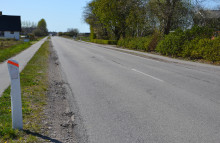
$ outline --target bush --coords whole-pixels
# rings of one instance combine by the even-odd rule
[[[194,26],[190,29],[189,29],[184,32],[185,36],[185,40],[191,41],[192,40],[196,38],[202,39],[207,38],[211,38],[213,36],[214,32],[213,30],[207,27],[200,27],[196,25]]]
[[[138,39],[137,41],[138,38],[133,38],[135,39],[130,39],[132,40],[128,41],[127,48],[137,50],[137,43]],[[140,44],[140,43],[139,42],[139,44]]]
[[[156,47],[162,36],[161,37],[161,33],[160,33],[156,31],[157,32],[153,32],[155,33],[153,34],[151,39],[149,40],[150,41],[145,43],[145,47],[148,47],[149,51],[155,51]]]
[[[119,40],[117,45],[122,47],[131,49],[145,51],[149,51],[149,47],[152,37],[150,36],[146,37],[142,37],[130,38],[124,38],[124,39],[122,38]]]
[[[117,44],[119,46],[125,48],[127,47],[128,49],[128,44],[130,40],[131,42],[132,38],[120,38]]]
[[[190,41],[186,40],[188,41],[185,41],[185,43],[183,47],[184,47],[182,53],[182,57],[190,57],[192,59],[201,58],[201,53],[199,54],[195,51],[198,51],[197,47],[198,48],[197,46],[196,46],[200,39],[198,38],[193,39],[195,40]]]
[[[141,38],[136,38],[134,42],[136,43],[136,46],[137,50],[145,51],[149,51],[149,48],[148,47],[151,40],[151,37],[139,37]]]
[[[36,36],[35,38],[34,34],[30,34],[32,33],[28,34],[29,39],[32,41],[36,40]]]
[[[190,57],[192,59],[203,59],[214,62],[216,61],[220,61],[220,37],[217,38],[213,40],[207,38],[201,39],[197,38],[193,40],[190,42],[186,42],[184,46],[185,46],[183,51],[182,54],[183,57]]]
[[[45,36],[45,34],[42,30],[38,29],[35,29],[33,32],[34,36],[39,36],[37,37]]]
[[[160,33],[159,32],[155,32],[152,36],[145,37],[127,38],[121,38],[118,42],[118,46],[136,50],[149,51],[153,51],[155,50],[160,53],[166,55],[178,57],[185,57],[193,59],[203,59],[208,60],[213,62],[218,61],[220,61],[220,37],[216,38],[213,40],[211,40],[212,35],[213,37],[213,32],[210,28],[204,27],[195,26],[190,29],[185,31],[178,29],[171,33],[162,37]]]
[[[210,47],[208,46],[212,46],[208,44],[211,44],[211,40],[206,38],[207,39],[200,39],[195,45],[195,47],[191,52],[190,58],[193,59],[200,59],[204,58],[204,53],[206,47],[208,51],[209,49],[210,51]]]
[[[113,45],[117,45],[117,41],[115,40],[108,40],[108,44]]]
[[[213,34],[213,32],[210,28],[204,27],[195,26],[188,30],[187,29],[184,33],[181,29],[177,29],[175,32],[168,34],[170,35],[165,35],[164,39],[157,45],[156,50],[158,52],[165,55],[174,56],[179,56],[188,57],[189,55],[193,57],[191,58],[200,58],[201,56],[199,51],[195,49],[195,43],[199,41],[200,39],[211,38]]]
[[[93,40],[89,40],[94,43],[103,44],[116,45],[117,43],[117,41],[115,40],[109,40],[95,39],[91,39]]]
[[[96,34],[94,33],[94,29],[90,24],[90,32],[91,30],[90,36],[90,40],[96,39]]]
[[[159,43],[156,48],[156,51],[162,54],[172,56],[179,56],[182,51],[183,45],[185,41],[185,37],[184,33],[181,29],[177,29],[175,32],[168,34],[170,35],[165,35],[164,39],[161,41]]]
[[[217,61],[220,61],[220,37],[217,38],[213,40],[207,39],[201,39],[198,44],[199,47],[201,42],[202,44],[201,48],[203,51],[203,57],[205,60],[212,61],[213,63]]]

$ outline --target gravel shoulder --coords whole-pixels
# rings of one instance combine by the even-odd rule
[[[47,117],[48,118],[44,121],[47,128],[48,136],[54,140],[49,140],[52,142],[76,143],[77,141],[74,131],[75,122],[74,124],[75,117],[73,112],[69,103],[69,100],[71,93],[68,88],[67,84],[63,79],[61,67],[57,56],[55,51],[53,49],[51,41],[50,44],[50,48],[49,69],[49,83],[48,98],[47,105],[44,112]]]

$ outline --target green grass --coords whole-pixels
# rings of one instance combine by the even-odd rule
[[[18,41],[13,39],[0,39],[0,50],[8,48],[15,45],[23,43],[22,41]]]
[[[8,59],[13,56],[14,56],[19,53],[28,48],[33,44],[34,44],[43,38],[41,37],[42,38],[38,38],[36,41],[26,42],[11,40],[0,40],[0,62],[2,62]]]
[[[49,47],[49,43],[47,40],[41,47],[31,60],[29,61],[27,65],[21,73],[20,75],[21,83],[22,104],[23,120],[23,127],[24,131],[13,130],[12,127],[11,110],[10,87],[7,89],[5,91],[0,99],[0,142],[40,142],[39,138],[31,133],[36,133],[40,134],[42,125],[41,123],[44,117],[43,112],[42,112],[46,103],[46,94],[48,86],[48,67]]]
[[[2,62],[17,54],[31,46],[31,43],[29,42],[25,43],[23,43],[11,46],[11,47],[3,49],[0,50],[0,62]]]

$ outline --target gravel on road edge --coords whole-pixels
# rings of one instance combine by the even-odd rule
[[[50,46],[49,69],[49,81],[48,98],[47,105],[45,109],[45,115],[47,116],[47,120],[44,121],[46,125],[48,128],[48,133],[50,137],[51,138],[57,141],[54,142],[76,143],[84,143],[88,142],[86,131],[84,127],[82,118],[80,115],[79,110],[72,91],[69,86],[66,79],[65,75],[62,71],[62,66],[60,65],[58,57],[55,50],[54,51],[52,43],[50,40]],[[55,141],[51,140],[49,141],[53,142]]]

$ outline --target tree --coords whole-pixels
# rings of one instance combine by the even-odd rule
[[[97,36],[98,38],[100,34],[100,32],[103,36],[103,37],[107,35],[107,37],[116,39],[118,40],[121,36],[124,37],[126,36],[126,32],[130,31],[130,33],[139,33],[135,31],[139,31],[143,26],[144,28],[145,17],[144,6],[145,0],[94,0],[88,4],[84,12],[85,21],[90,24],[95,33],[99,33]],[[136,21],[138,22],[133,22]]]
[[[220,12],[220,6],[219,4],[215,6],[216,7],[212,9],[208,8],[204,8],[201,3],[201,1],[199,2],[197,2],[195,6],[195,10],[194,12],[193,19],[194,25],[205,26],[210,28],[216,31],[219,31],[220,27],[220,15],[219,10]],[[204,2],[206,0],[202,1]]]
[[[78,33],[79,35],[79,31],[76,27],[75,29],[73,28],[68,28],[67,30],[68,36],[74,37],[72,36],[77,37]]]
[[[21,22],[22,26],[21,25],[22,29],[22,33],[26,35],[31,34],[37,27],[37,25],[33,22],[27,21],[23,21]]]
[[[147,3],[148,2],[143,0],[140,0],[136,1],[131,1],[128,3],[129,7],[127,10],[128,15],[126,19],[126,25],[127,27],[126,32],[126,36],[131,37],[142,37],[150,34],[154,31],[155,27],[155,22],[152,16],[150,15],[149,10],[146,5]]]
[[[148,7],[153,15],[158,19],[161,31],[165,34],[169,34],[170,31],[178,28],[179,27],[185,27],[185,28],[189,26],[191,22],[190,20],[190,16],[192,11],[192,5],[190,0],[150,0],[148,4]]]
[[[91,39],[97,38],[100,39],[108,39],[112,37],[113,37],[112,34],[111,30],[107,30],[106,26],[101,22],[100,17],[97,16],[95,12],[95,9],[97,5],[97,2],[93,0],[89,3],[88,4],[85,8],[84,13],[84,21],[90,25],[91,37]]]
[[[44,36],[48,35],[48,31],[47,26],[45,19],[42,19],[38,22],[37,29],[33,31],[34,35],[37,36]]]
[[[94,33],[92,37],[95,37],[99,39],[115,39],[117,40],[121,37],[142,37],[151,34],[156,30],[160,30],[162,32],[160,33],[169,34],[170,30],[174,30],[180,27],[184,29],[188,28],[192,23],[193,19],[192,17],[193,13],[193,3],[189,0],[92,0],[86,7],[84,11],[84,18],[86,22],[90,25],[91,32]],[[200,0],[196,0],[197,3]]]
[[[45,36],[45,35],[42,30],[41,30],[37,28],[37,30],[36,28],[33,32],[34,35],[39,37],[44,36]]]

